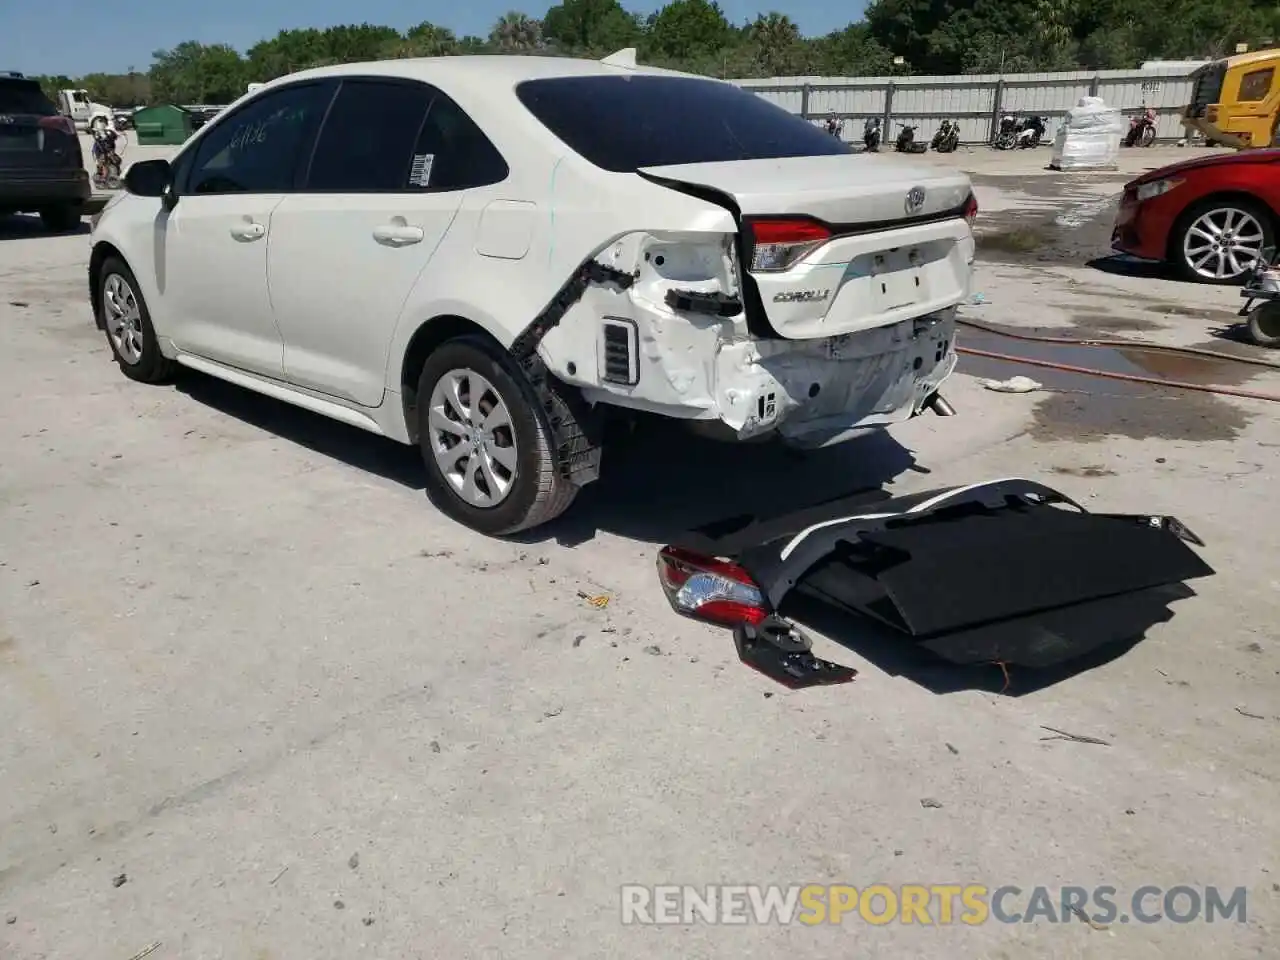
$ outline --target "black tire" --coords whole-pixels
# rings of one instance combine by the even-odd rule
[[[1139,138],[1139,145],[1144,148],[1149,148],[1154,144],[1156,137],[1156,129],[1152,126],[1146,126],[1143,130]]]
[[[1249,313],[1247,326],[1251,338],[1257,345],[1273,348],[1280,347],[1280,301],[1264,301],[1253,308]]]
[[[99,327],[104,330],[110,350],[122,372],[132,380],[148,383],[162,383],[172,378],[178,365],[160,352],[158,339],[151,321],[148,308],[135,276],[126,264],[118,257],[109,257],[104,262],[98,276],[95,302]],[[140,338],[141,348],[136,359],[122,351],[112,330],[111,317],[107,304],[107,289],[113,277],[118,277],[127,286],[137,308],[138,327],[136,340]]]
[[[83,214],[83,206],[78,203],[72,203],[46,207],[39,211],[40,218],[46,229],[52,232],[61,233],[73,231],[79,227]]]
[[[1274,217],[1268,209],[1255,201],[1234,197],[1216,198],[1210,197],[1188,207],[1178,218],[1169,236],[1168,258],[1180,278],[1188,281],[1216,285],[1241,284],[1251,275],[1249,269],[1231,277],[1217,278],[1205,277],[1196,272],[1184,253],[1184,240],[1191,226],[1202,216],[1213,211],[1230,208],[1242,211],[1250,215],[1261,225],[1263,234],[1262,248],[1274,247],[1276,241]]]
[[[514,360],[503,350],[480,335],[467,335],[447,341],[428,356],[419,379],[417,409],[419,440],[426,468],[426,491],[433,504],[449,517],[477,531],[492,536],[508,535],[547,523],[563,513],[572,503],[579,489],[561,475],[548,417],[534,390]],[[431,396],[439,380],[454,370],[472,370],[489,381],[509,411],[516,454],[516,466],[507,495],[493,507],[480,507],[464,501],[436,462],[432,447],[434,434],[430,425]],[[556,411],[561,419],[573,419],[566,407]]]

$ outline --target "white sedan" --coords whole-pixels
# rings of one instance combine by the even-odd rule
[[[862,155],[802,119],[728,82],[645,68],[627,51],[603,61],[526,57],[455,57],[330,66],[282,77],[245,96],[196,133],[172,159],[134,163],[122,194],[95,219],[89,277],[95,315],[124,374],[152,384],[188,367],[424,450],[428,494],[440,509],[477,530],[500,535],[544,523],[561,513],[600,469],[600,423],[607,412],[641,411],[692,422],[734,440],[772,435],[797,445],[819,446],[932,409],[944,412],[937,388],[954,368],[954,309],[969,293],[976,205],[966,176]]]

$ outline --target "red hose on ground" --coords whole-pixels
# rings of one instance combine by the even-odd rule
[[[1200,384],[1096,370],[1067,364],[1010,355],[956,345],[958,353],[1072,373],[1121,381],[1188,390],[1247,399],[1280,402],[1280,395],[1270,394],[1238,388]]]
[[[1087,337],[1081,338],[1026,334],[1012,331],[1007,328],[957,316],[956,325],[966,326],[1009,339],[1087,347],[1107,347],[1151,353],[1171,353],[1245,364],[1280,370],[1280,363],[1260,358],[1236,355],[1198,348],[1120,339]]]

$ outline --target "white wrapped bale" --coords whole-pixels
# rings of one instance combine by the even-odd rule
[[[1117,170],[1121,139],[1125,132],[1125,123],[1118,109],[1107,107],[1102,99],[1097,97],[1082,97],[1059,126],[1054,139],[1050,168],[1063,171],[1084,170]]]

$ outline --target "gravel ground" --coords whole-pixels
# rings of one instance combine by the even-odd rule
[[[140,387],[119,375],[89,317],[84,283],[88,236],[49,237],[21,218],[0,228],[0,748],[0,957],[28,958],[169,957],[751,957],[1218,958],[1273,955],[1280,882],[1276,794],[1280,661],[1271,481],[1280,466],[1280,428],[1269,403],[1047,378],[1035,370],[992,364],[1053,387],[1027,396],[990,393],[964,373],[947,392],[960,415],[917,420],[799,465],[765,448],[731,449],[661,435],[617,453],[566,523],[520,544],[483,539],[442,519],[425,501],[414,451],[190,374],[175,387]],[[654,582],[654,546],[697,518],[883,480],[902,491],[1010,475],[1042,478],[1100,510],[1172,512],[1201,534],[1217,573],[1123,655],[1038,683],[1021,674],[1003,695],[998,670],[971,675],[884,659],[845,625],[818,638],[819,653],[861,670],[851,686],[788,693],[738,664],[727,635],[673,616]],[[622,926],[619,885],[741,883],[1115,885],[1122,900],[1142,884],[1248,887],[1248,922],[1087,925],[1082,922],[920,926]],[[1057,261],[983,260],[971,317],[1006,326],[1111,332],[1154,342],[1218,342],[1234,293],[1089,269],[1067,241]],[[1096,175],[1063,187],[1038,156],[973,154],[986,210],[1055,216],[1111,189]],[[1218,368],[1188,374],[1278,391],[1272,377]],[[1107,745],[1045,739],[1044,725],[1104,740]],[[599,610],[579,593],[610,597]]]

